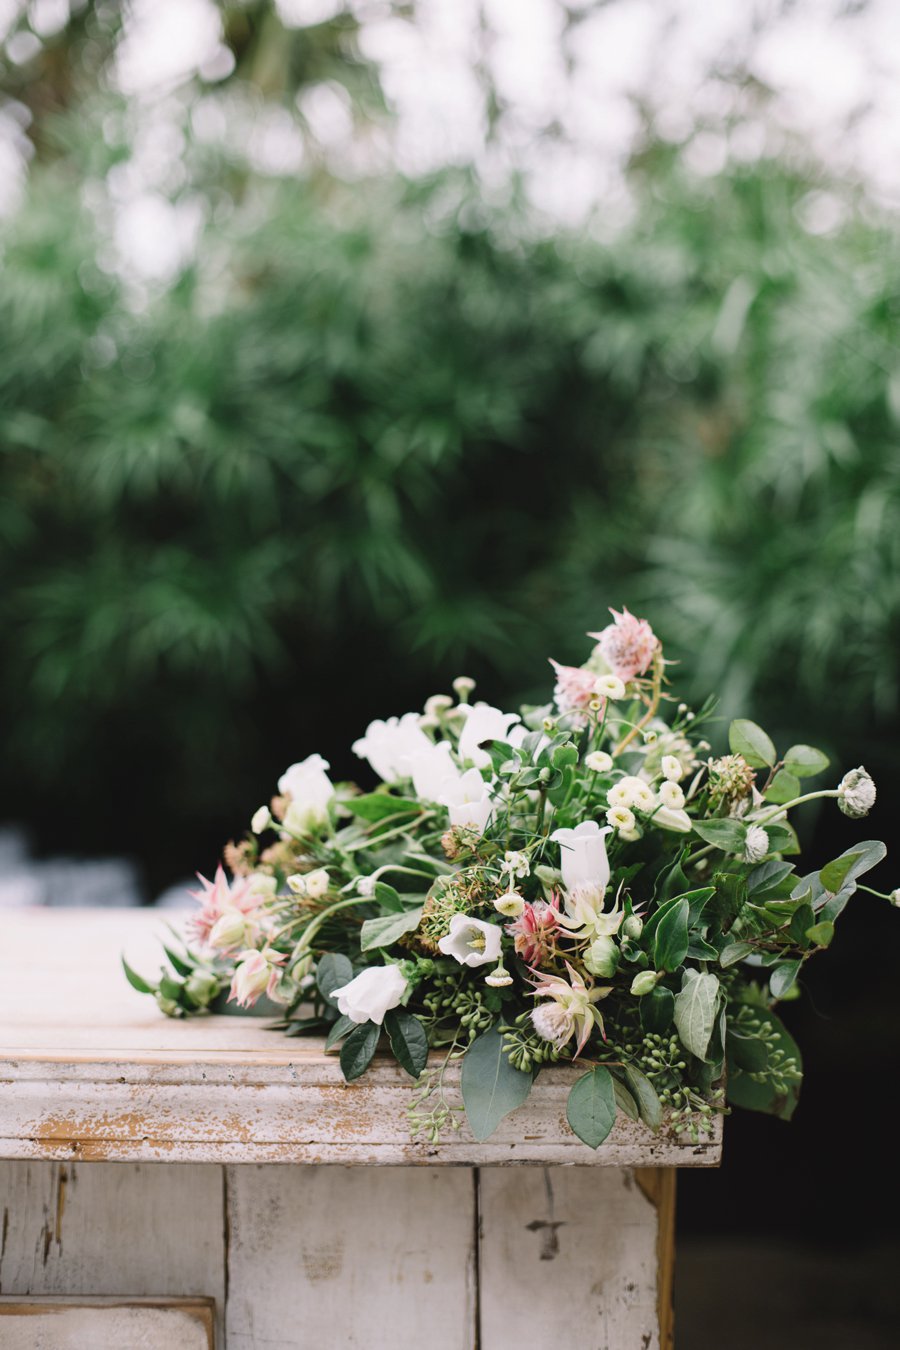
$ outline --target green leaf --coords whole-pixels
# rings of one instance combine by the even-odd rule
[[[689,854],[690,848],[685,848],[668,868],[663,869],[657,876],[655,884],[654,897],[660,905],[665,902],[681,895],[689,890],[691,885],[683,870],[682,863]]]
[[[196,966],[196,962],[188,961],[181,957],[167,946],[163,943],[163,950],[174,970],[181,976],[186,977],[192,973]]]
[[[811,905],[807,902],[802,902],[794,912],[788,926],[788,932],[793,941],[802,947],[809,946],[808,932],[815,923],[815,915]]]
[[[597,1149],[608,1136],[615,1122],[616,1114],[616,1103],[612,1077],[608,1069],[599,1065],[577,1080],[569,1094],[567,1104],[567,1120],[574,1133],[592,1149]]]
[[[325,1051],[330,1050],[358,1024],[352,1019],[342,1014],[333,1024],[330,1029],[326,1038],[325,1045]]]
[[[711,844],[725,852],[742,855],[745,849],[747,826],[736,820],[725,818],[693,821],[694,832],[705,842]]]
[[[675,996],[674,1020],[680,1039],[687,1050],[701,1060],[706,1058],[715,1018],[719,987],[718,976],[689,969],[683,973],[681,991]]]
[[[425,1068],[428,1056],[428,1041],[424,1025],[420,1019],[401,1009],[393,1009],[386,1013],[384,1023],[394,1055],[398,1062],[412,1078],[417,1079]]]
[[[828,768],[830,761],[824,753],[813,747],[801,743],[790,748],[786,753],[784,759],[785,769],[798,778],[810,777],[820,773]]]
[[[503,1118],[526,1100],[532,1085],[532,1075],[512,1067],[506,1055],[503,1039],[496,1025],[481,1035],[469,1047],[462,1060],[461,1087],[468,1122],[476,1139],[482,1141],[490,1137]]]
[[[763,827],[767,833],[769,844],[769,851],[785,854],[798,854],[800,850],[799,842],[793,826],[787,821],[768,823]]]
[[[649,1079],[635,1065],[627,1065],[624,1070],[628,1086],[638,1104],[641,1119],[654,1133],[660,1128],[662,1121],[662,1107],[655,1089]]]
[[[777,759],[775,746],[765,731],[752,721],[745,719],[735,719],[729,727],[729,745],[732,753],[741,755],[752,768],[773,767]]]
[[[338,1006],[331,992],[349,983],[353,978],[353,967],[347,956],[339,953],[326,953],[318,961],[316,979],[319,991],[326,1003],[334,1009]]]
[[[640,999],[640,1013],[642,1029],[647,1034],[665,1034],[672,1028],[674,1013],[674,994],[668,988],[659,985]]]
[[[810,927],[806,932],[806,936],[810,942],[819,947],[828,947],[833,939],[835,930],[834,924],[829,921],[822,921]]]
[[[739,1033],[729,1029],[726,1034],[726,1052],[729,1072],[737,1068],[749,1073],[760,1073],[765,1069],[769,1057],[764,1043],[757,1038]]]
[[[654,941],[654,964],[657,969],[671,972],[677,970],[684,960],[688,950],[688,926],[689,902],[685,896],[675,901],[672,906],[663,916],[656,929]]]
[[[373,899],[382,909],[390,913],[397,913],[403,911],[403,905],[400,895],[394,887],[379,880],[375,886]]]
[[[346,799],[344,804],[351,813],[370,822],[378,822],[389,817],[419,814],[423,808],[417,800],[393,796],[387,793],[376,792]]]
[[[616,1105],[630,1120],[637,1121],[640,1116],[639,1108],[632,1094],[621,1080],[616,1071],[611,1071]]]
[[[789,992],[795,983],[801,963],[798,959],[781,963],[773,971],[769,980],[769,985],[772,996],[776,999],[783,999]]]
[[[726,1088],[726,1094],[729,1101],[735,1105],[777,1116],[785,1120],[790,1120],[799,1098],[799,1084],[791,1086],[786,1094],[778,1094],[770,1080],[756,1081],[735,1065],[729,1071]],[[767,1010],[764,1017],[772,1026],[774,1043],[773,1054],[781,1050],[786,1058],[795,1058],[798,1067],[802,1073],[802,1057],[798,1046],[775,1014]]]
[[[424,906],[420,906],[416,909],[396,914],[392,913],[367,920],[363,923],[360,934],[360,951],[366,952],[376,948],[389,947],[405,934],[416,929],[422,917]]]
[[[715,895],[708,908],[708,918],[711,926],[715,926],[724,934],[728,933],[746,903],[748,895],[747,879],[737,873],[719,872],[714,875]]]
[[[776,774],[764,795],[767,801],[776,804],[782,804],[790,802],[801,794],[801,785],[798,777],[785,769],[780,769]]]
[[[340,1064],[345,1080],[350,1082],[361,1076],[369,1066],[376,1050],[381,1030],[380,1026],[370,1021],[359,1025],[345,1038],[340,1051]]]
[[[775,890],[793,872],[793,865],[777,859],[770,859],[760,864],[752,871],[747,879],[748,891],[754,898],[762,897]]]
[[[727,968],[742,960],[753,952],[754,948],[751,943],[744,941],[739,941],[730,944],[723,949],[719,956],[719,963],[722,968]]]
[[[159,983],[159,990],[163,997],[180,1003],[184,987],[182,982],[171,979],[168,975],[163,974]]]
[[[128,964],[123,955],[121,961],[125,975],[130,985],[139,992],[145,994],[154,994],[157,987],[150,984],[135,972]]]
[[[578,764],[578,751],[575,745],[570,742],[568,742],[556,747],[553,751],[551,757],[551,761],[554,768],[561,769]]]
[[[846,853],[821,868],[818,875],[823,888],[833,895],[840,891],[852,869],[862,855],[855,851]]]

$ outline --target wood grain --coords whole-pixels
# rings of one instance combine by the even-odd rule
[[[207,1302],[195,1300],[172,1300],[167,1303],[151,1300],[80,1299],[24,1300],[0,1298],[0,1345],[5,1350],[126,1350],[214,1350],[215,1343],[212,1306]]]

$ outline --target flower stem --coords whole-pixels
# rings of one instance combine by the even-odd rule
[[[658,646],[654,656],[651,698],[645,714],[632,728],[612,751],[612,756],[615,760],[639,733],[654,717],[659,706],[661,695],[664,663],[662,656],[662,647]]]

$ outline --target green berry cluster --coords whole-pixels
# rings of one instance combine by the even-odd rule
[[[538,1036],[531,1024],[530,1012],[526,1011],[518,1016],[512,1025],[500,1025],[500,1032],[503,1037],[506,1055],[513,1068],[529,1072],[534,1067],[556,1062],[560,1059],[560,1051],[551,1043]]]
[[[500,1002],[494,990],[465,981],[464,976],[451,972],[435,975],[432,987],[424,997],[423,1004],[427,1020],[431,1022],[432,1030],[429,1039],[432,1046],[466,1039],[469,1043],[493,1024]]]

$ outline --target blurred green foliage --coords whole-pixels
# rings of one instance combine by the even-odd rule
[[[847,190],[770,159],[698,180],[671,149],[651,145],[631,169],[632,219],[614,234],[536,230],[518,201],[490,209],[463,170],[411,184],[396,174],[342,184],[314,167],[303,179],[265,179],[191,142],[190,182],[206,192],[207,209],[195,260],[174,284],[137,291],[112,261],[106,176],[130,151],[103,107],[85,101],[76,117],[45,117],[24,203],[0,228],[0,692],[10,723],[0,781],[6,814],[52,825],[52,840],[136,851],[159,880],[197,858],[197,832],[215,842],[226,819],[236,830],[287,761],[318,748],[350,774],[349,743],[371,716],[404,710],[467,669],[495,701],[542,692],[548,655],[578,662],[610,603],[644,611],[682,664],[679,680],[695,696],[720,686],[727,714],[741,707],[789,736],[823,738],[854,763],[896,733],[900,649],[899,260],[895,229]],[[842,203],[844,223],[817,234],[809,226],[821,201]],[[263,61],[254,31],[239,31],[245,64]]]

